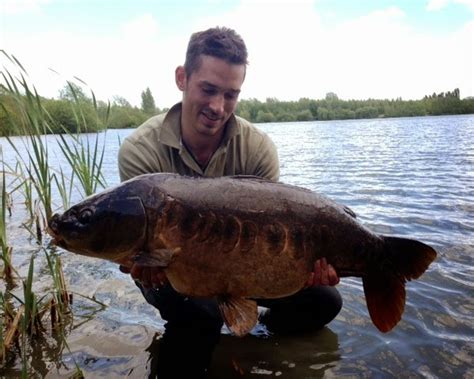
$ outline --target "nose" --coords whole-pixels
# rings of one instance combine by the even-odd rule
[[[224,103],[225,101],[224,96],[220,95],[217,95],[212,97],[209,107],[215,114],[220,115],[224,112]]]

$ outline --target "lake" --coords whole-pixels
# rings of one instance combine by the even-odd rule
[[[268,336],[260,325],[244,339],[230,336],[226,330],[213,356],[209,378],[271,377],[294,378],[347,377],[474,378],[474,370],[474,115],[363,120],[261,124],[257,126],[271,136],[278,148],[281,165],[281,181],[318,191],[352,208],[364,224],[377,233],[409,237],[428,243],[438,251],[438,258],[419,280],[407,283],[407,302],[402,320],[389,334],[380,333],[369,320],[360,278],[344,278],[338,286],[344,301],[343,309],[336,319],[321,331],[293,336]],[[146,303],[131,280],[112,263],[61,252],[65,275],[71,291],[77,294],[73,305],[74,321],[66,331],[69,350],[48,339],[36,343],[32,364],[36,375],[51,377],[65,376],[72,373],[75,361],[87,377],[149,377],[159,360],[163,323],[157,311]],[[31,254],[36,254],[35,287],[39,293],[50,288],[50,279],[40,248],[21,225],[27,215],[22,206],[15,203],[12,216],[8,221],[9,242],[13,247],[13,263],[25,276]],[[106,138],[106,153],[103,170],[109,185],[118,183],[116,160],[119,144],[132,130],[110,130],[101,138]],[[48,135],[52,167],[65,167],[53,137]],[[14,154],[5,139],[0,139],[5,161],[15,163]],[[1,370],[0,375],[17,376],[21,367],[17,361]],[[79,295],[94,297],[107,307],[102,307]],[[185,366],[187,360],[184,356],[178,358]]]

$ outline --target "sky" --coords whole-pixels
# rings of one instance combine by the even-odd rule
[[[174,79],[175,68],[184,63],[186,47],[191,33],[216,26],[226,26],[235,29],[245,40],[249,53],[249,65],[240,98],[295,100],[302,98],[321,99],[329,92],[336,93],[340,99],[419,99],[428,94],[444,92],[459,88],[462,98],[474,95],[474,0],[258,0],[197,0],[193,1],[153,0],[0,0],[0,48],[20,61],[40,94],[46,97],[57,97],[68,80],[81,79],[99,100],[113,101],[114,96],[123,97],[133,105],[140,106],[142,91],[149,87],[159,108],[169,107],[180,100],[182,95],[176,87]],[[2,54],[0,58],[0,69],[14,70]]]

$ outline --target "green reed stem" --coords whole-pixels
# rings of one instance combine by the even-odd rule
[[[15,101],[20,119],[18,123],[14,117],[10,117],[11,123],[27,137],[22,140],[26,151],[22,154],[10,138],[6,137],[13,149],[14,149],[27,172],[30,179],[43,206],[46,219],[49,219],[52,215],[52,207],[51,186],[53,181],[53,177],[48,162],[48,147],[42,135],[46,134],[51,131],[49,116],[42,105],[40,97],[34,87],[30,87],[25,78],[26,72],[16,59],[3,52],[11,61],[16,63],[22,70],[19,77],[13,77],[11,73],[7,70],[1,73],[4,80],[6,90],[11,97]],[[26,160],[23,155],[27,156]]]
[[[70,199],[72,194],[74,178],[75,174],[73,171],[68,181],[65,180],[66,176],[61,167],[60,169],[59,180],[58,175],[54,174],[54,179],[56,183],[59,193],[61,197],[63,209],[68,209],[70,205]]]
[[[1,258],[3,262],[3,274],[6,281],[12,283],[13,279],[12,275],[12,271],[11,256],[12,248],[8,244],[7,237],[6,216],[8,199],[7,201],[8,194],[6,190],[6,185],[5,166],[3,163],[3,156],[0,148],[0,152],[2,159],[2,164],[3,164],[1,180],[1,190],[0,194],[1,198],[0,205],[0,236],[1,254]]]
[[[54,257],[50,254],[43,248],[51,275],[53,280],[53,285],[55,290],[54,294],[55,302],[59,308],[59,312],[58,316],[61,317],[65,313],[69,312],[70,297],[67,291],[61,262],[59,257]]]
[[[105,149],[105,141],[100,147],[99,140],[99,135],[96,133],[94,142],[92,146],[87,135],[84,140],[81,136],[69,134],[69,137],[75,142],[69,143],[63,135],[59,135],[58,143],[66,159],[70,165],[74,174],[79,181],[83,192],[86,197],[96,192],[98,185],[105,187],[106,185],[105,179],[102,173],[102,166]]]
[[[101,145],[99,135],[97,132],[92,144],[88,135],[80,136],[82,131],[96,130],[100,129],[101,123],[106,125],[110,112],[110,104],[108,104],[105,120],[100,120],[97,102],[94,94],[92,91],[92,103],[96,117],[95,119],[96,125],[89,125],[85,113],[85,101],[79,98],[75,87],[70,81],[68,84],[74,100],[72,104],[74,117],[78,126],[78,132],[74,134],[64,128],[67,137],[61,133],[57,140],[62,152],[72,169],[73,174],[78,178],[85,196],[89,196],[96,192],[98,185],[105,187],[106,185],[105,179],[102,173],[102,167],[105,150],[105,135]]]

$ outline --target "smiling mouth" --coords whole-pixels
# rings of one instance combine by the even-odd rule
[[[201,113],[206,117],[204,118],[206,118],[211,121],[214,122],[221,120],[221,117],[215,116],[213,116],[204,112]]]

